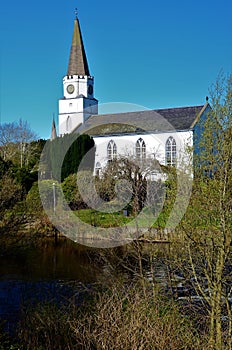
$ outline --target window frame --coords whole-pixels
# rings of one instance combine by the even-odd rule
[[[145,159],[146,159],[146,145],[144,140],[140,137],[136,142],[135,147],[136,159],[140,160]]]
[[[166,142],[165,147],[165,164],[168,166],[172,166],[176,167],[177,161],[177,147],[175,138],[173,136],[169,136]]]
[[[110,140],[108,143],[107,148],[107,158],[108,162],[109,162],[116,158],[117,156],[117,146],[114,140]]]

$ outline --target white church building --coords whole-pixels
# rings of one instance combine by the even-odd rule
[[[94,77],[90,75],[89,68],[84,46],[78,18],[74,20],[74,29],[67,74],[63,79],[63,97],[59,101],[59,135],[74,133],[87,133],[93,137],[96,145],[95,162],[95,174],[100,173],[103,168],[113,159],[120,156],[134,157],[141,160],[145,159],[154,158],[158,160],[160,164],[179,167],[184,162],[189,162],[189,152],[187,156],[186,150],[195,147],[196,143],[199,138],[199,121],[205,117],[210,107],[207,99],[204,105],[164,109],[108,114],[98,114],[98,102],[94,97]]]

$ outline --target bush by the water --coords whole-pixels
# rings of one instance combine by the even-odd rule
[[[91,350],[114,349],[135,350],[140,349],[161,350],[188,350],[192,349],[199,350],[207,349],[206,339],[203,334],[199,335],[194,327],[194,325],[188,318],[181,315],[176,304],[172,301],[161,297],[155,291],[147,290],[145,294],[141,286],[136,284],[128,286],[120,285],[114,286],[102,292],[97,293],[93,298],[86,302],[81,307],[77,307],[71,303],[69,307],[59,308],[50,304],[44,305],[40,305],[32,311],[26,314],[19,334],[22,344],[27,345],[26,349],[66,350],[70,349]]]

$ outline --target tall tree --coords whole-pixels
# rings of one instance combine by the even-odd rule
[[[195,281],[195,287],[202,299],[209,313],[209,320],[210,342],[211,349],[218,350],[224,349],[224,344],[227,343],[227,349],[232,349],[232,312],[231,308],[232,286],[232,276],[231,272],[232,260],[232,198],[231,194],[232,180],[232,74],[226,80],[221,76],[211,90],[211,110],[206,119],[202,121],[200,127],[199,152],[195,156],[195,163],[196,169],[192,196],[190,205],[181,226],[185,233],[185,243],[189,255],[190,269]]]
[[[77,134],[68,134],[61,137],[59,137],[52,141],[47,141],[46,145],[43,152],[42,159],[41,170],[44,166],[46,168],[47,176],[55,179],[61,182],[67,177],[71,174],[76,173],[81,162],[86,154],[88,154],[88,160],[89,160],[86,164],[86,168],[93,171],[95,153],[94,140],[89,136],[84,134],[77,137]]]

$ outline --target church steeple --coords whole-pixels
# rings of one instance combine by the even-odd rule
[[[63,79],[63,97],[59,101],[59,135],[75,132],[78,126],[85,123],[86,120],[92,115],[98,113],[98,102],[94,97],[94,77],[90,75],[88,64],[84,47],[79,21],[76,15],[74,23],[74,28],[70,55],[67,75]]]
[[[68,73],[67,73],[69,76],[74,75],[79,75],[88,76],[90,75],[89,70],[87,59],[85,51],[81,32],[80,25],[78,18],[76,16],[74,23],[74,29],[73,33],[72,44],[70,54],[68,69]]]

